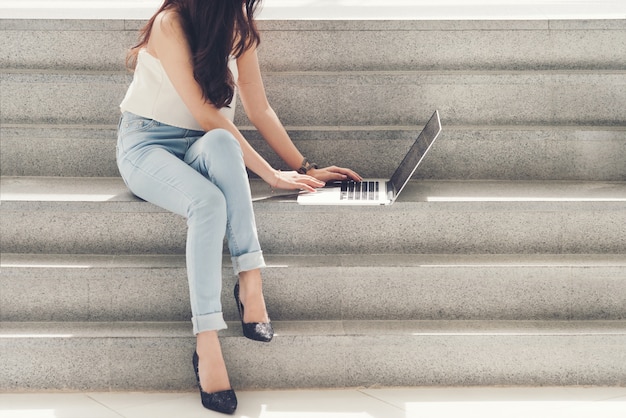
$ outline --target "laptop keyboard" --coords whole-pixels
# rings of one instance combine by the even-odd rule
[[[375,181],[360,182],[348,181],[341,182],[341,187],[340,200],[377,200],[379,196],[379,182]]]

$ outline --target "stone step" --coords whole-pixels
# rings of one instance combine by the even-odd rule
[[[264,273],[264,292],[270,315],[276,321],[387,320],[626,320],[626,258],[624,254],[576,255],[454,255],[388,254],[389,255],[267,255]],[[2,254],[0,282],[0,321],[187,321],[190,315],[184,255],[127,256],[32,254]],[[229,322],[239,320],[232,293],[235,281],[229,259],[225,257],[223,263],[224,285],[222,295],[224,315]]]
[[[275,321],[276,336],[269,345],[244,339],[238,324],[231,323],[230,329],[221,333],[221,341],[232,385],[236,389],[258,389],[402,386],[471,386],[504,385],[546,386],[591,385],[622,386],[626,379],[626,321],[342,321],[288,322]],[[0,329],[0,349],[3,354],[3,372],[0,378],[0,391],[73,390],[192,390],[195,384],[191,363],[195,342],[189,324],[184,322],[22,323],[5,322]]]
[[[352,20],[259,20],[262,42],[259,51],[261,66],[265,71],[444,70],[523,70],[570,69],[602,70],[626,68],[626,24],[622,20]],[[1,21],[0,68],[42,69],[124,70],[126,50],[136,43],[138,32],[146,20],[34,19],[5,19]]]
[[[476,71],[310,72],[269,72],[264,78],[269,99],[284,124],[292,126],[412,126],[432,113],[433,109],[439,109],[443,126],[454,125],[626,125],[626,73],[623,69],[602,71],[544,71],[528,72]],[[130,75],[119,72],[79,72],[0,70],[3,98],[0,107],[3,123],[116,124],[119,118],[119,105],[130,81]],[[249,125],[242,106],[237,106],[236,124]]]
[[[461,5],[454,0],[431,1],[399,0],[368,0],[359,8],[348,2],[331,3],[307,0],[271,0],[262,4],[257,15],[260,20],[323,20],[327,19],[370,20],[470,20],[474,19],[493,20],[517,19],[542,20],[584,19],[593,21],[600,19],[622,19],[626,10],[626,5],[620,0],[603,0],[600,4],[595,0],[579,0],[574,3],[562,3],[549,0],[536,0],[531,3],[517,0],[500,0],[495,3],[486,3],[480,0],[465,0]],[[43,3],[39,0],[3,0],[0,4],[1,15],[15,19],[148,19],[163,1],[159,0],[47,0]]]
[[[465,254],[470,253],[521,254],[545,253],[550,254],[618,254],[626,252],[626,186],[625,182],[503,181],[411,181],[394,205],[387,207],[347,207],[301,206],[296,204],[293,192],[273,193],[263,181],[251,180],[260,241],[267,254]],[[183,254],[187,224],[183,218],[133,197],[119,178],[33,178],[8,177],[1,180],[1,227],[0,243],[6,253],[159,254]]]
[[[277,335],[270,346],[243,339],[231,295],[235,278],[225,262],[224,309],[230,328],[220,334],[234,389],[268,389],[330,387],[501,385],[626,385],[626,236],[625,129],[626,87],[625,20],[448,20],[310,20],[314,6],[299,7],[309,20],[260,21],[263,40],[259,53],[270,100],[304,153],[318,161],[352,166],[366,176],[388,176],[420,124],[438,107],[445,125],[444,135],[416,177],[399,201],[390,208],[300,207],[291,196],[252,179],[259,233],[269,264],[265,276],[265,292]],[[0,19],[1,148],[0,263],[0,391],[85,390],[194,390],[195,384],[190,362],[193,348],[183,254],[186,227],[183,219],[130,196],[118,175],[113,161],[118,105],[131,79],[123,66],[125,49],[132,44],[145,20],[127,20],[132,0],[124,0],[123,7],[110,1],[95,19]],[[380,160],[373,165],[363,152],[351,152],[339,162],[333,159],[357,143],[375,151]],[[257,147],[262,141],[251,130],[239,104],[237,120]],[[41,18],[62,9],[47,4]],[[259,147],[273,164],[277,161],[265,147]],[[405,10],[385,2],[385,11]],[[84,0],[77,7],[95,6]]]
[[[623,163],[626,159],[626,126],[611,127],[595,126],[483,126],[452,125],[445,127],[438,141],[419,170],[419,177],[424,179],[445,180],[460,179],[626,181]],[[116,125],[56,125],[6,124],[0,127],[0,169],[3,176],[119,177],[115,159]],[[303,153],[322,165],[341,165],[351,167],[365,177],[390,177],[420,128],[416,126],[397,126],[287,127],[292,139]],[[256,149],[276,168],[287,168],[255,130],[242,125],[241,130]]]

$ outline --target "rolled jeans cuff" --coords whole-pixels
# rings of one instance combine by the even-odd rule
[[[191,319],[193,326],[193,330],[194,336],[201,332],[208,331],[216,331],[228,328],[223,318],[222,312],[218,312],[216,313],[195,316]]]
[[[248,271],[260,268],[266,267],[262,251],[258,251],[241,255],[236,257],[231,257],[232,262],[235,276],[241,272]]]

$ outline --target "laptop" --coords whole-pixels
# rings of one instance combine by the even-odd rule
[[[390,179],[365,179],[361,182],[347,181],[330,183],[314,192],[302,193],[298,195],[297,202],[302,205],[339,205],[356,206],[389,205],[394,203],[422,161],[442,130],[438,111],[436,110],[427,123]]]

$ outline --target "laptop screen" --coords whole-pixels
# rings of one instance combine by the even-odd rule
[[[410,179],[414,173],[435,140],[441,131],[441,126],[438,111],[435,111],[404,158],[403,160],[390,179],[396,196],[398,195]]]

